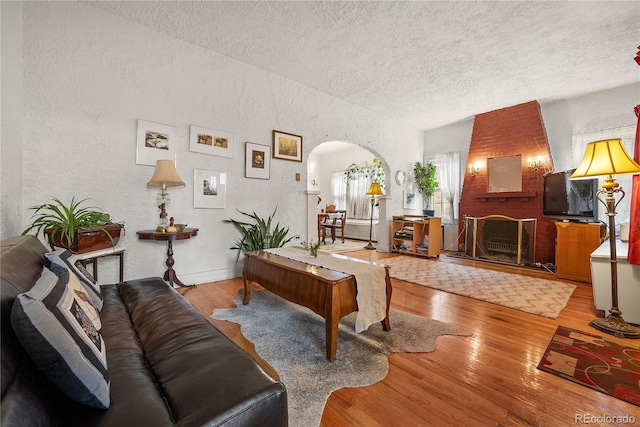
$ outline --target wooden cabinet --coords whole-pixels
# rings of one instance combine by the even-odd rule
[[[408,215],[406,216],[394,216],[392,224],[392,234],[391,236],[393,252],[430,257],[435,256],[439,256],[441,245],[441,218]]]
[[[557,233],[556,244],[556,277],[561,278],[586,282],[592,282],[590,263],[590,256],[593,251],[600,246],[604,238],[605,226],[599,223],[590,224],[583,223],[556,222]]]

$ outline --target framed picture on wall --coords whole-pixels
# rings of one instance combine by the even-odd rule
[[[155,166],[157,160],[165,159],[174,161],[176,163],[177,132],[176,127],[142,120],[138,120],[137,127],[137,141],[136,164]]]
[[[302,162],[302,136],[283,132],[275,130],[273,130],[273,158],[294,161]]]
[[[232,158],[234,141],[234,135],[231,133],[190,125],[190,140],[189,151],[194,152],[217,156]]]
[[[226,208],[226,172],[194,169],[194,208]]]
[[[246,143],[245,164],[245,178],[270,179],[270,169],[271,147],[264,145],[248,142]]]
[[[416,209],[416,195],[414,192],[410,192],[406,190],[403,190],[403,209],[411,210],[412,209]]]

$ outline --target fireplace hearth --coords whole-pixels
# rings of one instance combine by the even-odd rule
[[[465,254],[472,258],[521,265],[534,264],[535,252],[535,240],[537,220],[535,218],[517,219],[502,215],[492,215],[478,218],[472,217],[465,217]]]

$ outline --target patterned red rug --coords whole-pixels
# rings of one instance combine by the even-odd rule
[[[538,366],[542,370],[591,388],[631,403],[640,406],[640,348],[616,343],[598,336],[559,326]]]

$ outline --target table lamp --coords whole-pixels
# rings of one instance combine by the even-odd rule
[[[366,249],[372,250],[376,248],[372,243],[372,227],[373,213],[375,202],[375,197],[383,195],[381,187],[379,183],[373,182],[365,195],[371,195],[371,207],[370,224],[370,228],[369,243],[363,248]]]
[[[604,176],[604,181],[601,188],[597,192],[598,199],[607,209],[606,214],[609,218],[610,264],[611,270],[612,307],[609,311],[609,315],[604,318],[595,319],[590,322],[590,326],[609,334],[622,338],[640,338],[640,329],[630,325],[622,318],[622,313],[618,306],[617,275],[617,264],[615,222],[616,208],[626,194],[615,180],[613,175],[640,174],[640,167],[626,151],[620,139],[608,139],[589,143],[582,161],[573,173],[569,179],[587,179]],[[620,193],[621,196],[616,203],[615,193]],[[605,200],[601,199],[601,195],[606,195]]]
[[[169,223],[167,219],[166,205],[170,202],[170,198],[167,192],[167,188],[180,188],[185,187],[185,184],[178,175],[172,160],[157,160],[154,173],[151,179],[147,184],[147,188],[160,188],[161,190],[157,199],[158,207],[160,210],[160,221],[156,231],[160,232],[164,232]]]

